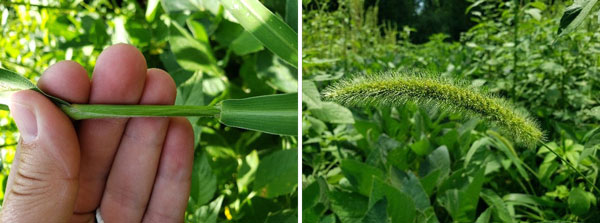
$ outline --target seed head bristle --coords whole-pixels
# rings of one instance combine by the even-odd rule
[[[529,115],[524,112],[518,111],[509,103],[502,99],[491,95],[482,90],[472,88],[460,81],[435,76],[421,72],[401,71],[403,72],[389,72],[373,75],[357,76],[342,80],[327,87],[323,92],[324,99],[334,101],[346,106],[363,107],[397,106],[409,102],[430,106],[435,106],[455,112],[464,112],[478,116],[499,127],[504,134],[509,136],[518,144],[530,147],[535,146],[538,142],[543,141],[543,134],[536,123]]]

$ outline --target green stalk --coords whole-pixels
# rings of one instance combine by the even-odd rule
[[[75,120],[102,118],[114,118],[137,117],[156,117],[179,116],[191,116],[212,117],[221,113],[221,108],[214,106],[200,106],[174,105],[113,105],[91,104],[73,104],[69,105],[60,105],[61,110],[67,114],[71,118]]]
[[[542,145],[555,155],[564,163],[569,167],[572,169],[582,177],[584,178],[586,182],[592,186],[595,190],[596,192],[600,193],[600,189],[592,182],[581,172],[574,167],[571,163],[562,157],[552,149],[544,143],[541,141],[539,141]]]

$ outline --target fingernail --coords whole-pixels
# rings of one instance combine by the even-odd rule
[[[10,112],[13,117],[18,128],[20,132],[22,138],[24,142],[30,142],[36,138],[38,134],[38,129],[36,117],[35,112],[31,107],[21,104],[17,102],[13,102],[10,106]]]

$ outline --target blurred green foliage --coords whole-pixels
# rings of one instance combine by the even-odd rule
[[[178,87],[176,104],[199,105],[215,104],[225,99],[282,93],[297,92],[297,70],[265,48],[260,41],[243,28],[231,14],[217,1],[189,0],[167,1],[134,1],[84,0],[75,1],[49,0],[45,1],[0,1],[0,66],[21,74],[35,82],[47,67],[61,60],[71,60],[81,63],[91,76],[97,57],[104,48],[115,43],[128,43],[134,45],[144,54],[148,66],[164,69],[172,75]],[[295,220],[297,215],[297,137],[284,137],[226,127],[213,119],[188,118],[193,124],[196,137],[196,149],[191,194],[186,215],[186,222],[278,222]],[[0,178],[4,186],[15,154],[18,131],[8,112],[0,111],[0,139],[2,166]],[[295,28],[298,12],[291,10],[287,13],[286,6],[298,4],[295,0],[282,1],[266,0],[264,4],[274,13]]]
[[[424,44],[415,44],[410,40],[415,28],[378,21],[380,9],[365,7],[364,0],[343,0],[334,5],[324,1],[302,1],[319,5],[303,12],[303,207],[302,214],[305,222],[508,222],[567,221],[592,222],[599,217],[597,200],[600,195],[580,176],[542,146],[534,149],[519,147],[479,119],[410,103],[392,108],[366,109],[346,108],[334,103],[320,100],[320,90],[342,77],[405,69],[421,69],[436,73],[441,76],[462,79],[475,88],[483,88],[514,103],[519,109],[530,112],[545,132],[547,145],[572,164],[590,180],[597,185],[600,141],[600,76],[599,67],[600,39],[597,13],[593,13],[579,28],[559,39],[557,33],[561,16],[569,2],[532,0],[528,1],[473,0],[465,13],[476,24],[461,35],[458,41],[452,41],[447,34],[432,34]],[[411,199],[395,199],[399,195]],[[399,216],[399,212],[414,213]]]

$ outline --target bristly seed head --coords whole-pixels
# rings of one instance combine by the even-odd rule
[[[420,72],[403,71],[401,72],[388,72],[376,75],[358,76],[340,81],[329,86],[323,92],[324,99],[334,101],[346,106],[368,107],[373,106],[398,106],[410,101],[421,105],[436,106],[456,112],[466,112],[478,116],[499,127],[505,135],[509,136],[518,144],[533,148],[538,142],[543,141],[544,135],[535,122],[528,114],[515,110],[511,104],[499,98],[490,95],[482,90],[470,88],[465,84],[458,81],[440,77]]]

